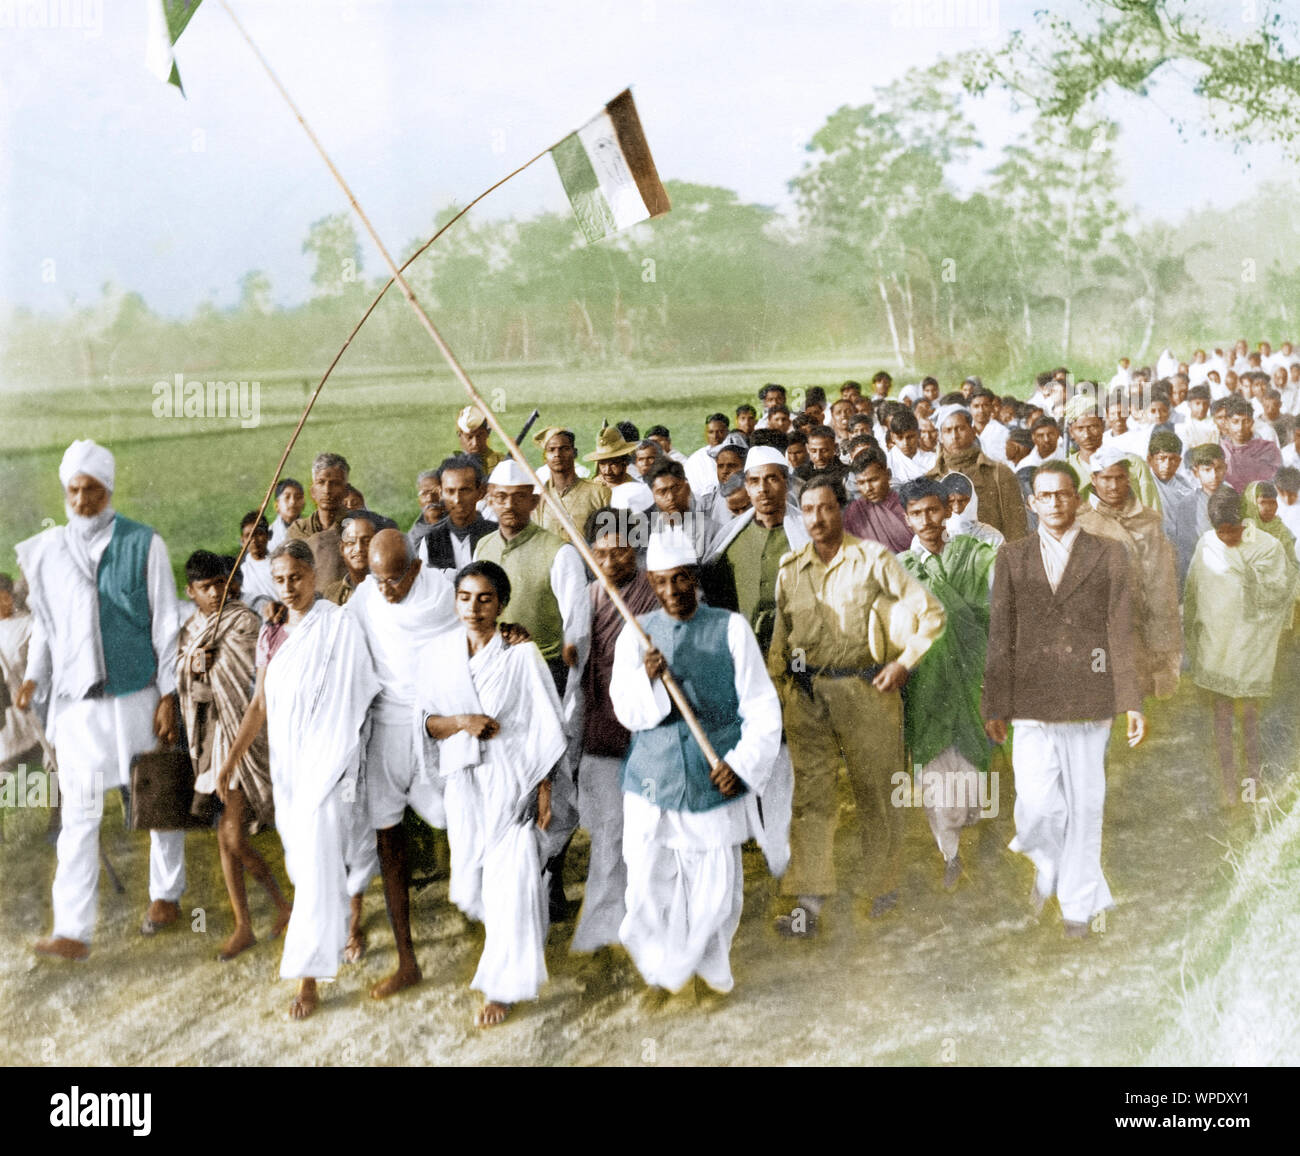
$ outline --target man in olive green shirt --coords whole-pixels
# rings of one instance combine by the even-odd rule
[[[737,518],[723,532],[705,560],[703,582],[709,604],[741,613],[750,623],[765,657],[771,641],[776,603],[775,590],[780,559],[791,550],[806,545],[810,540],[797,510],[788,504],[790,470],[783,453],[773,448],[764,446],[749,449],[744,464],[744,482],[752,507]]]
[[[839,763],[844,762],[856,800],[865,894],[874,896],[873,918],[895,906],[904,814],[891,803],[892,776],[905,768],[901,687],[945,626],[943,606],[879,543],[858,540],[843,531],[842,509],[846,499],[840,481],[825,475],[814,475],[801,493],[801,515],[811,542],[783,558],[777,578],[775,623],[767,660],[769,673],[778,687],[795,778],[790,866],[782,880],[782,894],[798,896],[798,906],[777,920],[777,930],[786,935],[814,935],[823,901],[836,891],[833,849],[837,813],[836,782]]]
[[[610,504],[610,490],[603,482],[579,477],[576,471],[576,443],[573,431],[559,427],[549,427],[535,436],[534,442],[542,448],[549,472],[544,488],[560,501],[581,533],[590,514]],[[541,528],[559,536],[566,542],[571,542],[570,536],[552,509],[544,502],[539,502],[531,517]]]

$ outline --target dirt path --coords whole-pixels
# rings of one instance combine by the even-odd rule
[[[104,821],[104,843],[128,890],[120,897],[102,880],[100,925],[90,962],[71,966],[36,959],[29,944],[48,929],[53,849],[40,838],[44,813],[10,811],[0,858],[4,898],[0,918],[0,1063],[25,1065],[402,1064],[1128,1064],[1140,1061],[1176,1012],[1183,988],[1208,964],[1198,957],[1198,931],[1222,903],[1231,880],[1226,850],[1251,838],[1251,815],[1228,815],[1219,805],[1206,715],[1189,686],[1153,713],[1153,736],[1137,753],[1113,742],[1106,821],[1105,866],[1117,903],[1102,933],[1081,946],[1064,941],[1055,908],[1038,924],[1028,914],[1029,866],[1004,849],[1011,833],[1011,791],[1001,790],[1001,815],[962,837],[968,877],[952,896],[940,889],[941,864],[920,811],[910,811],[901,904],[876,923],[860,917],[846,894],[829,906],[819,941],[784,943],[770,929],[772,884],[757,853],[746,852],[746,908],[732,954],[737,990],[718,1007],[700,1007],[686,994],[652,1017],[638,1008],[639,980],[629,965],[606,986],[588,988],[567,948],[573,924],[553,928],[547,956],[552,976],[539,1003],[521,1008],[506,1027],[482,1033],[470,1025],[480,997],[467,989],[483,939],[446,901],[446,883],[435,883],[413,903],[416,943],[426,979],[421,986],[382,1005],[369,1000],[366,989],[394,965],[391,938],[377,882],[367,894],[371,950],[363,964],[344,968],[317,1015],[301,1025],[285,1021],[292,985],[277,979],[279,945],[264,942],[228,965],[214,961],[230,923],[213,838],[205,831],[188,836],[189,885],[184,910],[205,909],[206,931],[174,930],[146,940],[136,933],[147,891],[147,840],[123,831],[115,803]],[[1297,682],[1292,671],[1266,714],[1265,739],[1274,784],[1293,764],[1291,722]],[[853,878],[853,843],[842,830],[838,853],[842,881]],[[272,833],[257,840],[283,878],[278,842]],[[576,842],[570,870],[576,881],[586,863],[584,846]],[[255,926],[269,928],[269,909],[254,896]]]

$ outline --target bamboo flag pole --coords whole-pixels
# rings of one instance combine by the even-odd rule
[[[619,612],[648,648],[653,643],[615,587],[604,575],[582,532],[559,500],[543,486],[532,466],[483,398],[418,300],[347,183],[270,65],[242,25],[226,0],[218,0],[305,132],[343,192],[392,273],[395,282],[473,404],[479,408],[507,448],[511,456],[526,472],[570,537],[572,543],[599,581]],[[661,680],[711,767],[716,767],[720,760],[677,681],[665,670]]]
[[[323,388],[356,336],[388,291],[395,283],[395,277],[390,277],[369,305],[329,365],[309,398],[278,463],[257,513],[259,520],[264,517],[285,464]],[[548,154],[555,145],[541,151],[481,192],[456,213],[408,257],[398,271],[404,272],[422,255],[454,224],[486,196]],[[212,630],[215,635],[228,598],[230,578],[224,587]],[[251,536],[249,541],[242,543],[233,567],[231,577],[239,568],[246,556]]]

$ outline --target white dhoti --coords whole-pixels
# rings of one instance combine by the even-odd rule
[[[590,854],[582,909],[571,946],[574,952],[592,952],[619,942],[619,929],[624,917],[627,876],[623,856],[623,793],[621,787],[622,758],[591,755],[584,755],[579,766],[577,787],[579,823],[590,835]]]
[[[1014,719],[1013,761],[1016,795],[1014,814],[1016,833],[1009,849],[1025,854],[1037,868],[1037,892],[1043,896],[1057,895],[1064,920],[1077,923],[1088,922],[1097,913],[1114,905],[1102,871],[1101,850],[1105,789],[1105,757],[1112,721],[1052,722]]]
[[[491,763],[453,773],[445,781],[446,820],[451,862],[450,900],[470,918],[484,923],[485,944],[471,987],[483,993],[487,1000],[508,1003],[534,999],[547,976],[544,954],[546,915],[538,828],[527,808],[521,810],[517,784]]]
[[[980,816],[980,771],[954,747],[948,747],[924,766],[920,772],[924,810],[932,833],[945,860],[950,860],[958,853],[960,832],[966,826],[976,823]]]
[[[363,895],[372,880],[380,874],[380,862],[374,825],[371,818],[366,778],[362,767],[354,787],[348,788],[355,791],[355,798],[341,800],[345,804],[342,814],[344,849],[343,854],[347,880],[347,892],[350,898]]]
[[[62,823],[56,848],[57,864],[53,887],[54,935],[90,943],[96,921],[99,872],[99,828],[106,791],[128,785],[131,757],[154,748],[153,717],[160,696],[153,685],[127,695],[57,702],[51,713],[51,740],[56,750]],[[150,899],[178,902],[185,888],[184,830],[150,832]]]
[[[351,816],[358,809],[348,799],[357,796],[355,780],[345,777],[319,806],[293,808],[283,791],[275,793],[276,816],[293,816],[292,821],[277,823],[284,849],[286,870],[294,887],[292,914],[286,929],[279,976],[286,979],[334,979],[346,944],[348,923],[349,873],[344,858],[345,839]],[[373,847],[374,835],[367,822],[366,831]]]
[[[619,935],[647,984],[676,991],[697,974],[717,992],[728,993],[734,985],[729,956],[731,943],[739,923],[743,904],[743,873],[741,847],[748,827],[742,798],[704,812],[666,811],[633,793],[624,794],[624,856],[627,871],[626,912]]]
[[[395,718],[386,719],[382,711],[372,711],[369,737],[365,747],[364,772],[370,822],[374,831],[398,826],[408,805],[432,827],[446,828],[446,820],[442,787],[436,774],[425,771],[417,750],[418,732],[412,724],[411,708],[408,704]]]
[[[285,851],[286,868],[295,889],[280,968],[282,978],[334,978],[346,945],[349,894],[359,894],[374,873],[374,836],[359,774],[362,735],[368,708],[380,688],[361,633],[339,607],[323,599],[316,601],[270,661],[264,679],[275,820]]]

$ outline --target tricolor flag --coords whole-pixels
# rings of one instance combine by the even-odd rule
[[[595,242],[634,224],[667,213],[671,206],[656,170],[629,89],[607,104],[602,112],[551,150],[562,182],[587,242]]]
[[[173,48],[202,0],[146,0],[149,20],[146,45],[146,65],[159,79],[174,85],[184,94],[174,57]]]

